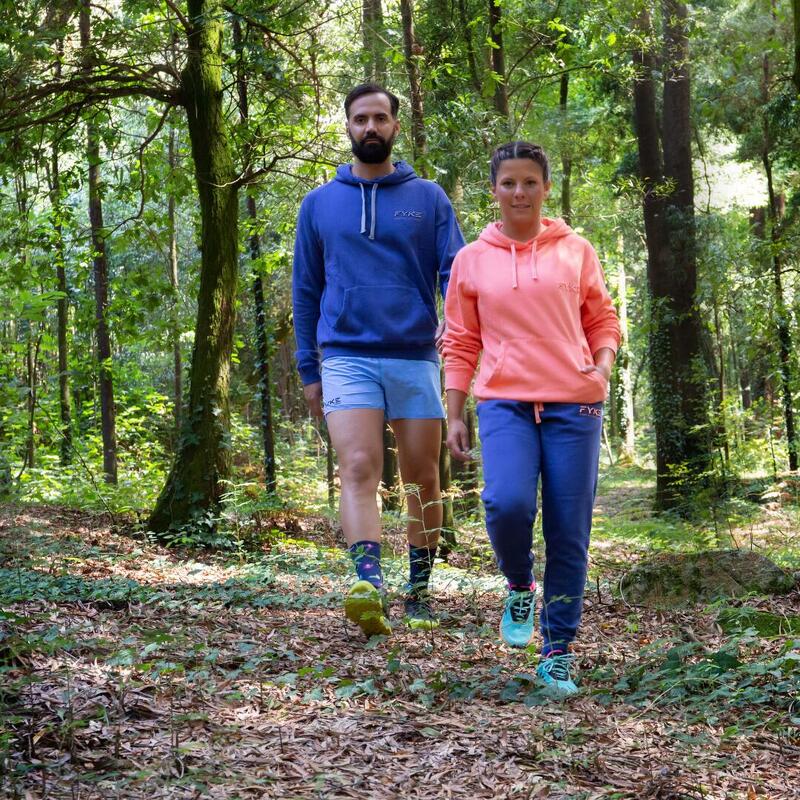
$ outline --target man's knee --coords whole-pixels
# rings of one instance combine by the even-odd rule
[[[370,451],[363,449],[359,449],[348,453],[345,457],[340,455],[339,462],[340,479],[345,486],[367,486],[375,490],[380,479],[381,467],[380,460]]]

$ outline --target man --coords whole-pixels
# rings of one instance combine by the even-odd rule
[[[341,483],[340,519],[358,578],[345,599],[345,613],[368,635],[390,633],[380,559],[381,530],[376,495],[382,471],[384,417],[389,419],[397,441],[400,470],[404,483],[416,487],[408,494],[410,574],[404,608],[411,627],[431,628],[438,623],[430,605],[428,585],[442,520],[438,467],[443,413],[437,352],[436,283],[444,297],[452,260],[464,242],[450,203],[440,186],[418,177],[406,162],[391,162],[392,147],[399,130],[397,97],[376,83],[355,86],[345,99],[346,129],[352,144],[353,163],[339,166],[334,180],[310,192],[302,203],[298,219],[293,270],[293,300],[298,366],[309,408],[316,417],[325,414],[331,440],[338,457]]]

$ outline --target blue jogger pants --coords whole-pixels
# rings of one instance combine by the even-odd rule
[[[487,530],[501,571],[511,584],[524,585],[532,581],[532,529],[537,510],[537,489],[540,478],[542,490],[542,518],[546,560],[543,585],[543,604],[540,617],[545,653],[555,649],[564,649],[574,639],[581,617],[593,507],[596,489],[602,421],[602,404],[538,403],[503,400],[485,400],[477,405],[485,485],[482,496],[486,512]]]

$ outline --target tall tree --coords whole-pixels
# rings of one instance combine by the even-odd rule
[[[170,336],[172,340],[173,360],[173,397],[175,429],[179,435],[181,427],[181,411],[183,391],[183,369],[180,339],[179,302],[179,272],[176,223],[176,192],[174,186],[174,177],[177,166],[176,131],[174,126],[170,126],[168,142],[168,163],[170,171],[170,183],[167,220],[168,230],[168,269],[170,285],[172,290],[172,303],[170,325]]]
[[[689,61],[686,6],[679,0],[662,0],[663,49],[663,71],[662,122],[663,140],[659,135],[654,74],[657,66],[652,48],[653,32],[648,12],[643,11],[637,23],[644,43],[633,55],[637,70],[634,85],[634,117],[638,144],[648,262],[648,285],[650,301],[649,356],[657,467],[656,505],[661,509],[675,508],[697,487],[708,466],[710,455],[705,373],[702,359],[700,325],[696,304],[696,261],[691,136]]]
[[[202,221],[201,232],[202,265],[189,389],[178,452],[164,487],[148,522],[153,531],[164,531],[172,525],[184,523],[220,502],[223,491],[222,481],[230,474],[231,455],[228,443],[230,360],[233,342],[237,277],[238,231],[238,189],[228,136],[222,79],[223,7],[221,0],[188,0],[188,18],[185,22],[188,44],[185,67],[180,75],[181,99],[186,109]]]
[[[415,34],[414,25],[414,13],[413,0],[400,0],[403,35],[405,63],[409,86],[409,95],[411,107],[411,135],[413,159],[416,171],[423,177],[427,177],[427,168],[424,161],[426,152],[426,139],[424,123],[424,108],[419,69],[419,58],[422,51]]]
[[[362,7],[362,25],[363,41],[366,60],[364,67],[364,77],[367,82],[376,82],[382,84],[386,82],[385,36],[382,0],[363,0]]]
[[[246,204],[251,230],[248,238],[251,263],[253,267],[253,293],[255,313],[256,351],[256,368],[258,379],[258,390],[261,402],[260,423],[264,456],[265,484],[267,492],[274,493],[276,489],[275,447],[271,397],[271,386],[268,335],[265,306],[263,281],[260,270],[261,252],[260,238],[257,229],[258,213],[255,199],[252,190],[247,193]],[[237,72],[237,85],[239,98],[240,120],[246,125],[249,115],[248,88],[243,59],[244,53],[243,40],[240,19],[233,18],[233,37],[238,59]]]
[[[499,0],[488,0],[490,59],[495,83],[494,98],[495,109],[507,122],[509,118],[509,109],[508,90],[506,81],[505,52],[503,45],[503,8]]]
[[[103,465],[105,481],[117,484],[117,460],[116,419],[113,388],[111,340],[108,322],[109,298],[109,272],[107,259],[100,178],[100,133],[96,121],[90,117],[86,124],[89,198],[89,211],[91,234],[98,366],[101,412],[101,425],[103,445]],[[89,0],[81,0],[80,15],[80,29],[83,66],[86,73],[90,75],[94,67],[94,57],[91,38],[91,8]]]

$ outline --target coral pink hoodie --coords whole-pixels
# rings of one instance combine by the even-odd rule
[[[594,364],[592,355],[604,346],[616,351],[619,344],[619,324],[597,256],[591,245],[560,219],[542,219],[540,232],[531,242],[518,243],[503,234],[501,223],[489,224],[476,241],[461,249],[454,260],[445,305],[447,331],[444,342],[446,388],[468,392],[481,350],[483,354],[474,392],[478,399],[508,399],[536,402],[596,403],[606,399],[607,383],[599,372],[582,373],[580,368]]]

